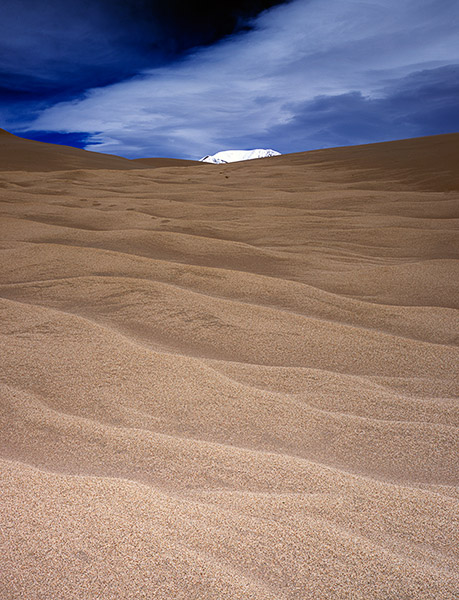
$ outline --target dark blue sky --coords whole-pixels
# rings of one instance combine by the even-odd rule
[[[356,144],[459,131],[459,3],[455,0],[293,0],[286,2],[271,0],[242,0],[238,2],[129,0],[2,0],[0,26],[0,126],[25,137],[66,144],[132,157],[155,156],[195,158],[224,149],[270,147],[284,153],[332,146]]]

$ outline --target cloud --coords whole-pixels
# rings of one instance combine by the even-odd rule
[[[274,139],[279,140],[281,148],[283,140],[287,141],[287,147],[304,148],[305,142],[309,148],[321,148],[384,141],[459,131],[459,65],[451,65],[443,67],[416,72],[393,82],[384,88],[382,96],[366,96],[359,92],[317,97],[310,101],[291,107],[296,116],[289,123],[274,127],[260,137],[257,141],[259,145],[264,145]]]
[[[56,93],[81,91],[90,87],[107,85],[136,74],[142,69],[170,62],[190,48],[212,43],[242,27],[249,27],[248,20],[264,9],[280,3],[284,0],[234,0],[230,3],[201,0],[191,3],[178,0],[67,0],[2,0],[2,12],[0,22],[0,84],[5,90],[43,95]]]
[[[459,5],[446,0],[440,4],[425,0],[346,2],[339,0],[297,0],[262,13],[254,22],[252,30],[226,39],[213,46],[199,50],[174,64],[148,70],[129,80],[102,88],[89,90],[82,99],[57,104],[45,110],[27,126],[30,130],[90,133],[88,149],[130,156],[173,156],[195,158],[226,148],[268,146],[286,153],[330,145],[341,145],[443,132],[458,127],[453,98],[457,98],[458,70],[453,64],[459,62],[459,46],[455,28],[459,15]]]

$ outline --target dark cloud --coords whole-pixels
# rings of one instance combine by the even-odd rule
[[[416,72],[392,82],[383,89],[378,96],[366,96],[359,91],[354,91],[344,94],[328,96],[319,96],[310,101],[288,107],[295,115],[288,123],[271,129],[255,140],[259,144],[274,143],[280,151],[289,152],[317,148],[367,143],[459,131],[459,65],[450,65],[444,67]],[[242,143],[247,140],[242,139],[234,141]]]
[[[52,96],[58,100],[92,87],[104,86],[136,74],[142,69],[170,62],[193,47],[210,44],[225,36],[250,26],[250,19],[263,10],[277,4],[283,4],[282,0],[237,0],[230,2],[220,2],[212,0],[197,0],[193,2],[173,0],[44,0],[2,0],[0,30],[0,93],[4,99],[24,95],[42,97]]]
[[[446,133],[459,130],[459,63],[435,69],[431,69],[413,73],[401,80],[395,83],[392,89],[388,89],[384,108],[398,113],[396,123],[397,127],[405,127],[414,128],[423,135]]]

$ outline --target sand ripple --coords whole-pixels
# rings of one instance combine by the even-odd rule
[[[56,150],[2,134],[0,149],[8,157],[0,174],[2,230],[0,250],[0,474],[0,598],[125,599],[144,598],[196,600],[454,599],[459,589],[457,530],[458,503],[457,308],[457,180],[451,160],[459,135],[294,155],[224,166],[116,159]]]

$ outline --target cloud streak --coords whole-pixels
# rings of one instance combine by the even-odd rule
[[[2,0],[0,26],[0,87],[18,94],[24,92],[46,96],[53,92],[69,94],[96,86],[102,86],[119,81],[135,74],[141,69],[171,62],[191,48],[210,44],[242,28],[250,27],[250,19],[261,11],[286,0],[235,0],[223,3],[207,0],[185,3],[179,0],[67,0]]]
[[[256,20],[252,31],[233,36],[213,46],[201,49],[172,65],[148,70],[129,80],[102,88],[89,90],[82,99],[57,104],[45,110],[33,121],[22,127],[30,131],[83,132],[89,134],[88,149],[134,157],[155,155],[195,158],[227,148],[267,146],[285,152],[422,135],[459,129],[459,119],[454,103],[459,85],[459,45],[454,25],[459,19],[458,4],[447,0],[440,5],[426,0],[347,2],[340,0],[298,0],[262,13]]]

